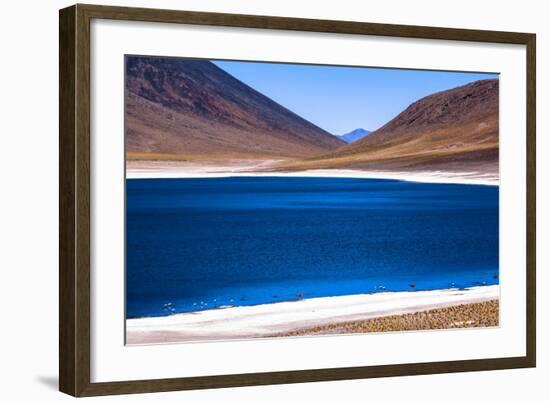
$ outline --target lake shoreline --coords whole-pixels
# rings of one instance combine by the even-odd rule
[[[322,327],[329,324],[346,324],[384,317],[406,315],[419,312],[428,312],[435,309],[458,307],[463,305],[478,304],[499,299],[499,284],[465,289],[451,289],[420,291],[404,291],[314,298],[251,306],[242,306],[176,314],[168,316],[130,319],[126,319],[126,345],[171,343],[195,341],[211,341],[271,337],[315,327]]]
[[[281,161],[251,161],[230,163],[226,164],[191,162],[157,162],[153,161],[147,162],[129,160],[126,171],[126,179],[184,178],[212,178],[235,177],[307,177],[385,179],[424,183],[463,184],[499,186],[499,175],[493,172],[479,172],[432,170],[393,171],[385,170],[333,169],[317,169],[294,171],[277,170],[273,168]]]

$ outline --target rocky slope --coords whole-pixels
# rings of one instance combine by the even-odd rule
[[[358,141],[321,156],[308,159],[286,166],[290,168],[334,168],[435,170],[440,169],[461,171],[498,172],[499,138],[498,106],[499,92],[499,83],[498,78],[478,81],[456,88],[436,93],[416,101],[384,126]]]
[[[178,160],[238,158],[306,158],[333,151],[346,143],[302,118],[243,83],[208,61],[177,58],[165,58],[128,56],[126,60],[126,148],[129,159],[161,160],[165,159]]]

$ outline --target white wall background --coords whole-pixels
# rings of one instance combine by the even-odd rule
[[[0,279],[0,397],[4,399],[53,400],[67,398],[57,391],[57,269],[58,225],[57,221],[58,161],[57,123],[58,101],[58,9],[72,4],[62,0],[28,1],[4,3],[1,23],[0,94],[0,268],[3,274]],[[550,349],[545,342],[549,320],[547,310],[550,299],[543,287],[549,276],[544,270],[550,262],[550,254],[545,247],[549,238],[549,179],[543,172],[550,170],[550,158],[544,153],[550,151],[548,132],[550,121],[545,111],[550,107],[548,75],[550,68],[550,31],[544,2],[533,0],[519,2],[463,0],[459,2],[388,0],[370,3],[348,0],[333,2],[283,0],[245,1],[185,0],[94,2],[104,4],[345,20],[533,32],[537,33],[538,147],[538,368],[520,370],[304,384],[112,397],[101,399],[172,400],[266,400],[331,399],[362,400],[366,398],[441,400],[487,399],[512,400],[527,398],[531,400],[545,399],[548,387],[543,379],[550,375]]]

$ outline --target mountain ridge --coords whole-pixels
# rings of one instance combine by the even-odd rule
[[[487,79],[473,82],[465,85],[428,95],[412,103],[395,117],[383,126],[362,139],[325,154],[287,165],[290,168],[347,168],[370,169],[410,169],[485,170],[498,173],[499,137],[498,115],[499,79]]]
[[[332,151],[346,143],[255,90],[209,61],[203,60],[138,56],[128,56],[126,60],[126,139],[127,153],[130,158],[169,158],[180,154],[182,158],[195,157],[219,157],[264,158],[271,157],[286,158],[309,157]]]

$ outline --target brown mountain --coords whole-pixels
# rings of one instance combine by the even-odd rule
[[[129,56],[126,61],[126,146],[128,157],[135,159],[161,159],[272,158],[299,158],[310,157],[332,151],[346,143],[302,118],[243,83],[208,61],[174,58],[165,58]]]
[[[498,112],[499,84],[498,79],[489,79],[474,82],[463,86],[429,95],[413,103],[393,119],[382,127],[362,139],[320,157],[316,157],[293,164],[288,168],[327,168],[400,169],[431,170],[436,169],[461,171],[498,172],[499,138]]]

